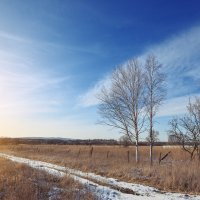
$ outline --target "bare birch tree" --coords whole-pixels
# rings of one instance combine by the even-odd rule
[[[109,89],[104,87],[98,97],[100,101],[99,110],[100,115],[102,119],[99,123],[105,124],[112,127],[117,128],[124,134],[127,135],[130,140],[135,142],[136,150],[136,162],[139,163],[139,154],[138,150],[139,136],[143,129],[145,120],[144,109],[145,104],[144,99],[144,75],[142,71],[142,67],[139,62],[135,59],[129,61],[126,65],[118,68],[113,72],[111,79],[111,85]]]
[[[154,136],[154,131],[153,133],[154,125],[154,119],[160,105],[164,99],[165,95],[165,90],[164,83],[165,77],[163,73],[161,71],[161,66],[158,62],[155,56],[151,55],[147,57],[145,67],[145,74],[146,94],[146,101],[145,99],[146,105],[146,110],[148,119],[149,135],[148,135],[150,146],[150,160],[151,166],[153,163],[153,154]]]
[[[200,143],[200,98],[195,97],[195,102],[194,102],[193,104],[190,100],[187,107],[188,112],[185,116],[177,118],[172,119],[169,123],[170,127],[169,133],[175,137],[176,137],[179,142],[181,143],[183,150],[190,154],[191,161],[194,157],[195,153],[196,152],[200,159],[199,147]]]

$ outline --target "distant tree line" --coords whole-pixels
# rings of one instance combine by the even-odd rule
[[[0,144],[3,145],[7,145],[28,144],[34,145],[47,144],[65,145],[119,145],[119,143],[117,140],[111,139],[96,139],[90,140],[72,139],[68,139],[46,138],[25,138],[0,138]]]
[[[17,145],[21,144],[40,145],[46,145],[44,144],[51,145],[119,145],[123,147],[134,146],[136,145],[128,140],[125,140],[127,139],[122,137],[118,140],[111,139],[109,140],[101,139],[85,140],[77,139],[73,140],[67,139],[54,139],[44,138],[40,139],[34,138],[0,138],[0,145]],[[161,142],[160,142],[155,142],[154,146],[178,145],[180,145],[181,144],[177,141]],[[148,146],[149,144],[148,142],[144,141],[140,141],[139,144],[141,146]],[[185,143],[188,145],[191,143]]]

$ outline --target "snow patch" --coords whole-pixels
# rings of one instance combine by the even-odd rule
[[[153,187],[145,186],[140,184],[136,184],[124,182],[113,178],[109,178],[94,174],[95,173],[85,173],[79,170],[72,169],[65,167],[45,162],[33,160],[28,159],[14,156],[2,153],[0,153],[0,157],[6,158],[15,162],[27,164],[31,167],[41,170],[45,171],[48,173],[58,177],[62,177],[68,174],[73,178],[82,184],[90,191],[96,195],[99,198],[103,200],[125,200],[123,199],[132,200],[176,200],[174,199],[181,200],[200,200],[200,196],[190,195],[186,195],[178,193],[166,193],[159,190]],[[126,193],[121,191],[129,190],[133,191],[136,195]],[[117,190],[112,188],[120,188]]]

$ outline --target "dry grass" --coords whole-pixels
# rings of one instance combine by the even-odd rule
[[[200,162],[197,160],[191,162],[189,156],[179,148],[169,147],[171,148],[155,147],[154,150],[154,163],[153,167],[150,167],[148,158],[149,152],[148,147],[140,147],[140,164],[137,165],[134,160],[135,156],[134,147],[104,146],[95,146],[61,145],[14,145],[10,146],[1,146],[0,150],[9,153],[33,159],[46,161],[66,166],[88,172],[93,172],[105,176],[112,177],[131,182],[135,182],[153,186],[168,191],[172,191],[195,194],[200,194]],[[169,151],[172,153],[159,165],[158,160],[161,151],[163,155]],[[129,159],[127,158],[129,153]]]
[[[18,164],[11,161],[5,160],[7,159],[0,158],[0,165],[1,163],[0,172],[0,199],[3,200],[44,200],[50,199],[49,196],[53,200],[65,200],[84,199],[88,200],[95,198],[89,192],[71,178],[67,176],[61,179],[52,176],[42,171],[34,169],[22,164]]]

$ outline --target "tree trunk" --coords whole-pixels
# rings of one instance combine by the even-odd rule
[[[153,164],[153,146],[154,145],[150,144],[150,161],[151,167]]]
[[[153,163],[153,144],[154,140],[153,135],[153,115],[152,100],[152,91],[151,93],[151,102],[150,117],[150,164],[152,167]]]
[[[135,144],[136,150],[135,155],[136,163],[139,163],[139,158],[138,145],[138,137],[136,137],[136,146]]]

